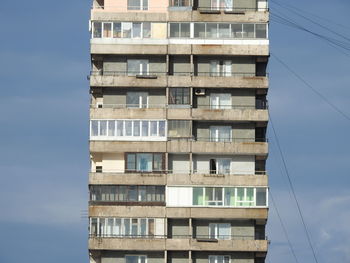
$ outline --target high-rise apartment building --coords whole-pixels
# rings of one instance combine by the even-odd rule
[[[94,0],[91,12],[91,62],[90,89],[91,97],[90,120],[90,145],[91,171],[89,175],[90,200],[89,205],[89,254],[91,263],[264,263],[269,243],[264,235],[268,212],[268,178],[264,168],[269,149],[266,140],[268,117],[266,96],[268,88],[266,69],[269,55],[268,25],[269,15],[266,0]]]

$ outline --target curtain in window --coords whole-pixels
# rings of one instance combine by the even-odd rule
[[[223,69],[222,73],[223,73],[222,75],[227,77],[228,76],[232,76],[232,61],[228,60],[225,60],[223,63]],[[231,95],[230,98],[231,100]],[[231,103],[230,104],[231,106]]]
[[[112,36],[112,23],[103,23],[103,37],[106,38],[111,38]]]
[[[224,4],[225,6],[225,10],[229,11],[232,10],[233,6],[233,4],[232,0],[221,0],[225,2]]]
[[[123,36],[121,37],[126,38],[131,38],[132,24],[131,22],[123,22],[122,24]]]
[[[210,96],[210,105],[212,109],[230,109],[232,108],[232,104],[231,95],[230,93],[211,93]]]
[[[217,159],[217,164],[218,172],[216,173],[221,174],[229,174],[230,172],[230,168],[231,160],[229,159]]]
[[[218,234],[217,238],[220,239],[224,239],[226,240],[231,239],[231,225],[228,223],[223,223],[221,224],[217,224],[218,228]]]
[[[210,126],[210,141],[215,142],[230,142],[231,140],[231,126]]]
[[[140,171],[152,171],[152,154],[137,154],[137,170]]]

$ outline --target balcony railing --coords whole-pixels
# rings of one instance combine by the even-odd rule
[[[124,109],[166,109],[164,108],[174,109],[174,104],[147,104],[142,105],[138,104],[97,104],[90,104],[90,108],[103,108]],[[262,104],[252,105],[213,105],[201,104],[197,105],[194,107],[190,105],[185,109],[191,108],[196,109],[224,110],[229,110],[233,109],[242,110],[249,110],[247,109],[254,110],[264,110],[268,109],[268,104],[266,103],[260,103]]]
[[[266,142],[269,140],[266,138],[221,138],[203,137],[197,137],[193,140],[197,141],[206,142],[220,142],[227,143],[244,142]],[[168,140],[174,140],[174,138],[168,138]],[[176,138],[175,139],[176,141]]]
[[[218,175],[227,176],[238,176],[259,175],[267,175],[267,171],[261,171],[257,170],[254,174],[250,173],[248,173],[245,171],[232,171],[228,170],[224,171],[220,170],[193,170],[187,169],[181,170],[175,169],[177,170],[169,170],[143,171],[139,171],[124,169],[99,169],[98,171],[96,170],[91,170],[92,173],[103,173],[124,174],[128,174],[132,173],[142,175],[149,176],[151,175],[158,176],[166,174],[170,176],[173,175],[179,174],[180,175],[193,175],[216,176],[220,176]]]
[[[124,235],[112,233],[106,233],[100,234],[102,233],[98,234],[89,234],[89,238],[107,238],[130,239],[190,239],[200,241],[217,242],[223,240],[268,240],[268,237],[266,236],[261,237],[261,235],[222,235],[215,237],[207,235],[198,235],[194,236],[190,235],[131,235],[133,234],[128,235]]]
[[[227,72],[174,72],[158,71],[142,72],[120,71],[107,71],[100,70],[96,71],[92,71],[90,72],[90,76],[122,76],[141,77],[146,76],[144,77],[151,76],[192,76],[199,77],[203,76],[208,77],[267,77],[269,73],[259,75],[259,74],[252,72],[231,72],[233,73]]]

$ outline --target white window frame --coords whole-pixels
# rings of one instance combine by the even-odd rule
[[[212,262],[210,260],[211,257],[214,257],[215,258],[214,262],[215,260],[215,263],[225,263],[225,259],[224,262],[218,262],[218,257],[220,256],[224,257],[228,257],[229,261],[229,263],[231,263],[231,256],[229,255],[209,255],[208,258],[208,263]]]
[[[209,130],[210,142],[232,142],[232,127],[230,126],[220,126],[214,125],[216,126],[210,126]],[[220,129],[225,129],[229,130],[229,138],[220,138]],[[224,139],[226,140],[223,140]]]
[[[231,109],[232,107],[232,94],[228,93],[211,93],[210,96],[209,101],[210,99],[210,108],[213,109]],[[222,104],[223,98],[225,96],[227,96],[229,99],[229,104]],[[216,103],[211,103],[214,101],[216,101]],[[232,134],[231,135],[232,137]]]
[[[125,238],[147,238],[151,237],[149,231],[149,220],[153,220],[154,228],[152,232],[155,233],[156,225],[156,218],[117,218],[105,217],[107,218],[101,217],[89,217],[89,234],[93,236],[92,229],[92,220],[96,219],[97,224],[96,227],[96,236],[108,237]],[[137,234],[136,236],[132,234],[132,221],[136,219],[137,221]],[[146,234],[141,236],[141,223],[142,219],[146,221]],[[126,235],[125,228],[125,221],[128,220],[130,224],[129,225],[129,235]],[[117,220],[121,222],[119,231],[118,235],[116,232]],[[109,232],[108,223],[111,219],[113,222],[112,227]],[[155,238],[155,234],[151,235]]]
[[[128,119],[106,120],[100,120],[92,119],[90,122],[90,140],[101,140],[124,141],[165,141],[167,138],[167,120],[156,120],[134,119]],[[98,125],[98,136],[92,136],[92,125],[93,121],[97,121]],[[148,136],[144,136],[142,133],[142,122],[148,122]],[[117,127],[119,121],[123,123],[123,136],[117,136]],[[157,126],[157,132],[155,136],[151,136],[151,122],[156,122]],[[125,126],[126,121],[131,121],[131,135],[126,136],[126,124]],[[134,136],[134,122],[140,122],[139,129],[139,136]],[[106,121],[106,135],[101,136],[101,121]],[[108,127],[110,122],[114,122],[114,134],[110,136]],[[160,136],[160,122],[164,122],[164,136]]]
[[[127,59],[127,72],[128,76],[145,75],[149,75],[149,60],[147,59]],[[138,73],[129,73],[128,65],[129,61],[139,61],[139,69]],[[146,69],[147,70],[143,71],[144,69],[143,68],[146,63]]]
[[[113,38],[113,22],[102,22],[102,38],[108,39]],[[104,30],[105,24],[110,24],[111,26],[111,35],[110,37],[106,37],[104,34]]]
[[[216,170],[216,174],[231,174],[231,170],[232,160],[231,158],[216,158],[215,160],[217,169]],[[229,169],[228,173],[227,171],[224,172],[220,171],[219,166],[219,161],[225,161],[223,160],[229,161]]]
[[[128,91],[127,94],[129,93],[129,94],[131,93],[138,94],[138,107],[127,107],[130,108],[149,108],[149,93],[147,92],[140,92]],[[144,105],[142,99],[144,94],[146,94],[146,103],[145,107],[143,107]],[[126,106],[128,106],[127,103]]]
[[[252,187],[236,187],[235,190],[235,206],[238,207],[255,207],[256,205],[256,187],[253,187],[253,200],[252,201],[248,201],[247,198],[247,189]],[[237,200],[238,196],[238,188],[243,188],[244,190],[244,196],[242,201],[239,201]],[[246,203],[250,203],[253,204],[248,206],[244,205],[238,205],[240,204],[244,204]]]
[[[215,239],[225,240],[229,240],[232,239],[231,234],[231,223],[209,223],[209,237],[212,238],[210,237],[214,236]],[[229,227],[229,235],[225,237],[220,237],[220,232],[219,234],[220,229],[221,228],[219,227],[224,225],[228,225]],[[210,230],[214,228],[214,229],[215,234],[213,236]]]
[[[231,186],[233,187],[225,186],[204,186],[202,187],[192,187],[192,194],[194,190],[194,188],[201,188],[202,190],[203,200],[203,204],[201,205],[193,205],[193,202],[192,205],[194,207],[224,207],[245,208],[264,208],[269,206],[268,192],[268,188],[265,188],[266,190],[266,202],[265,206],[256,206],[256,189],[259,188],[264,188],[264,187],[249,186],[245,187],[241,187]],[[222,205],[209,205],[208,202],[219,202],[217,201],[206,201],[204,200],[207,188],[222,188]],[[234,188],[235,201],[234,204],[230,205],[225,205],[225,198],[226,188]],[[238,194],[237,196],[238,187],[239,188],[244,188],[244,200],[242,201],[237,201]],[[248,188],[252,188],[253,190],[253,201],[245,201],[247,197],[246,192]],[[250,206],[241,206],[238,204],[243,203],[248,203],[246,202],[250,202],[253,204]]]
[[[143,0],[140,0],[140,5],[138,6],[133,6],[129,9],[129,1],[127,0],[127,10],[135,10],[135,11],[138,10],[144,11],[149,10],[149,1],[147,0],[147,7],[148,8],[144,9]]]

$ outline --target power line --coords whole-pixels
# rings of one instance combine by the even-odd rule
[[[310,89],[322,99],[332,108],[337,112],[343,116],[343,117],[349,121],[350,121],[350,116],[344,112],[340,109],[334,104],[329,100],[321,93],[317,90],[303,78],[292,69],[284,62],[274,54],[271,53],[272,56],[281,64],[291,73],[298,79],[302,82]]]
[[[295,262],[299,263],[298,259],[297,258],[293,247],[290,240],[288,233],[280,215],[279,210],[278,212],[277,206],[272,195],[271,188],[269,191],[269,195],[272,202],[272,203],[277,215],[282,228],[287,241],[292,254],[295,260]]]
[[[270,0],[273,3],[283,8],[284,8],[290,12],[295,14],[312,23],[322,28],[327,31],[332,33],[348,41],[350,41],[350,38],[347,37],[340,33],[339,33],[332,29],[328,27],[323,25],[316,21],[310,18],[303,15],[299,12],[294,9],[293,11],[293,7],[288,7],[288,5],[282,6],[284,5],[277,2],[278,1]]]
[[[315,36],[320,39],[333,44],[345,50],[350,51],[350,43],[348,42],[344,42],[340,40],[331,37],[312,31],[312,30],[305,27],[292,20],[285,15],[281,13],[283,17],[279,15],[272,12],[270,12],[271,16],[271,21],[274,22],[300,30],[308,33]]]
[[[295,201],[297,206],[298,212],[302,222],[307,239],[313,255],[313,257],[316,263],[318,263],[318,262],[314,248],[312,244],[310,235],[306,224],[304,218],[300,205],[295,192],[293,184],[291,180],[288,168],[281,148],[277,134],[275,129],[273,123],[270,112],[269,113],[269,117],[274,136],[278,147],[279,153],[281,157],[283,164],[283,165],[289,184],[291,190]]]
[[[326,21],[330,24],[331,24],[348,29],[350,29],[350,27],[342,24],[338,22],[332,20],[328,18],[323,17],[318,15],[304,10],[294,6],[290,4],[284,3],[283,3],[284,5],[289,7],[290,8],[298,11],[307,15],[312,16],[320,20]],[[275,2],[276,4],[276,1],[270,0],[271,2]]]

